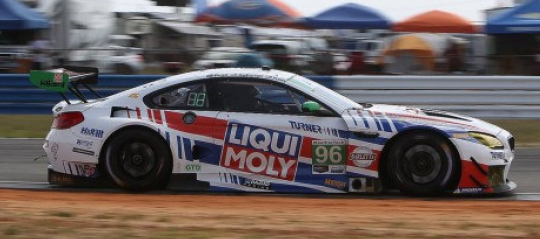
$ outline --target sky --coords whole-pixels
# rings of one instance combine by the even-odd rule
[[[511,0],[280,0],[295,9],[301,14],[305,16],[311,16],[330,8],[336,6],[351,2],[371,7],[376,9],[394,21],[400,21],[417,14],[432,10],[441,10],[453,13],[461,16],[471,21],[477,22],[481,22],[485,21],[485,16],[483,10],[496,7],[505,7],[513,5]],[[208,0],[212,5],[221,3],[226,0]]]

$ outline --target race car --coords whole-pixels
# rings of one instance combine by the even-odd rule
[[[91,68],[67,68],[48,71],[33,71],[30,78],[34,85],[61,93],[65,100],[53,107],[54,122],[43,147],[49,160],[49,180],[51,184],[67,184],[108,181],[126,190],[141,191],[166,188],[173,181],[193,191],[232,191],[294,193],[374,193],[397,189],[405,193],[415,195],[498,193],[511,192],[517,185],[507,177],[514,154],[514,138],[509,132],[481,120],[447,112],[399,106],[357,103],[315,82],[296,74],[266,68],[254,69],[218,69],[197,71],[168,77],[109,96],[88,100],[78,87],[97,83],[98,71]],[[71,100],[63,94],[69,89],[79,100]]]

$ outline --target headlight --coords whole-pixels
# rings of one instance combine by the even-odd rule
[[[504,147],[501,141],[493,136],[487,134],[476,132],[469,132],[469,135],[484,145],[490,148],[490,149],[499,150],[504,149]]]

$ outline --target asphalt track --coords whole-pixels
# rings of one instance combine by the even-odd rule
[[[47,190],[55,188],[49,186],[47,182],[47,176],[46,171],[48,163],[45,158],[41,158],[44,154],[42,149],[43,139],[0,139],[0,188],[39,189]],[[516,158],[512,164],[510,172],[510,179],[517,183],[518,187],[513,194],[509,196],[494,198],[504,200],[540,200],[540,148],[518,148],[516,151]]]

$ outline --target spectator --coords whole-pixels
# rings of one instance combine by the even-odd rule
[[[46,67],[45,64],[47,63],[48,59],[48,51],[49,45],[48,41],[44,40],[41,38],[41,34],[39,32],[35,34],[33,39],[30,43],[30,52],[32,55],[32,65],[31,69],[34,70],[42,70]]]
[[[351,53],[350,58],[351,65],[350,65],[348,74],[351,75],[355,75],[364,73],[363,72],[365,67],[364,60],[364,56],[363,52],[356,51]]]

